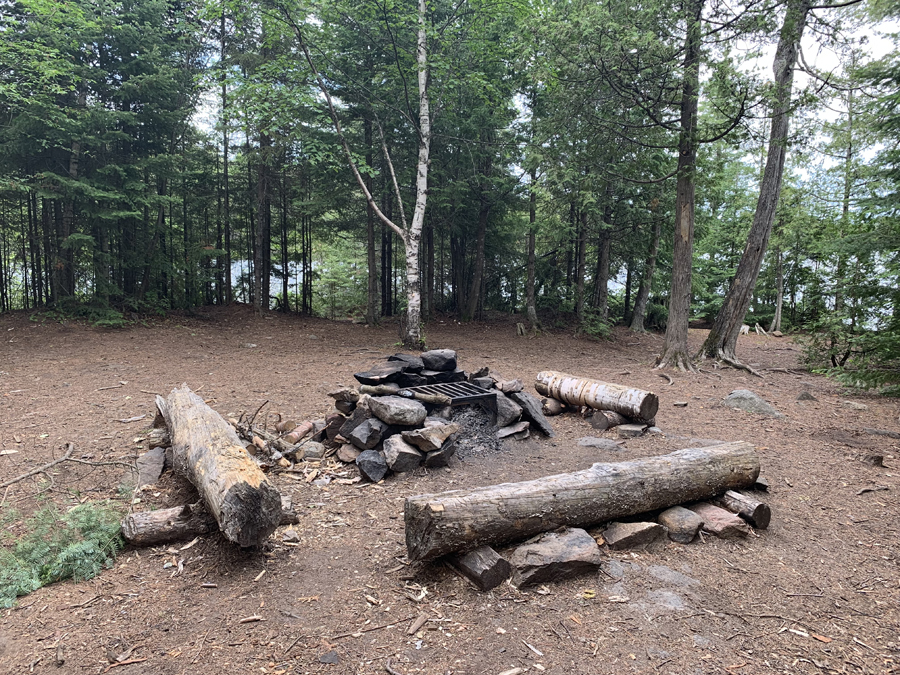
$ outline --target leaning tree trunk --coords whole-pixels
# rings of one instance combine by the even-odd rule
[[[696,144],[699,86],[699,69],[701,38],[701,19],[703,0],[689,0],[687,12],[687,33],[685,41],[684,79],[682,92],[676,206],[676,217],[668,318],[663,349],[657,368],[669,366],[684,370],[694,370],[689,356],[687,343],[691,293],[691,276],[693,260],[694,216],[694,179],[697,151]]]
[[[598,463],[586,470],[546,477],[531,481],[408,497],[405,503],[406,544],[409,560],[430,560],[446,554],[473,549],[485,544],[499,544],[522,539],[563,526],[588,526],[684,503],[712,498],[727,491],[752,486],[759,474],[759,461],[753,445],[745,442],[735,442],[708,447],[679,450],[667,455],[616,463]]]
[[[801,39],[811,7],[811,0],[789,0],[773,64],[776,88],[766,165],[761,183],[757,207],[746,246],[730,288],[702,349],[703,354],[734,364],[738,361],[735,352],[740,328],[750,304],[775,217],[784,169],[790,116],[793,75]]]
[[[195,486],[226,538],[242,546],[260,545],[277,527],[281,519],[281,495],[246,452],[233,427],[185,385],[180,389],[176,389],[164,400],[160,395],[156,397],[157,406],[167,425],[172,445],[175,471],[184,476]]]

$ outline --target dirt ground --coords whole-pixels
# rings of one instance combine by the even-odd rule
[[[461,367],[471,371],[483,366],[530,384],[540,370],[555,369],[656,391],[661,400],[657,423],[665,435],[629,439],[617,453],[578,446],[579,437],[600,435],[583,419],[570,415],[551,418],[557,437],[510,444],[501,452],[452,461],[452,467],[387,478],[382,484],[313,484],[282,473],[271,477],[299,511],[299,543],[285,543],[279,530],[262,551],[242,551],[219,536],[205,536],[189,548],[125,549],[112,569],[87,583],[57,583],[20,599],[15,608],[0,612],[0,673],[68,673],[177,674],[197,672],[284,673],[496,674],[517,668],[529,673],[732,673],[887,673],[900,671],[898,481],[900,441],[864,429],[899,432],[900,401],[848,394],[827,379],[796,370],[800,349],[789,338],[741,337],[737,353],[765,373],[762,380],[728,368],[693,374],[672,373],[672,386],[651,369],[663,337],[616,331],[612,342],[593,342],[558,330],[532,339],[515,337],[515,318],[485,324],[436,323],[427,327],[428,347],[457,349]],[[297,420],[319,418],[332,409],[326,393],[380,357],[397,351],[396,325],[373,329],[347,323],[274,315],[259,319],[245,307],[227,307],[122,330],[102,330],[17,314],[0,316],[0,448],[19,451],[0,456],[0,484],[61,454],[64,443],[75,443],[75,457],[131,462],[142,450],[138,441],[154,411],[154,395],[186,382],[224,416],[253,411],[263,402]],[[686,546],[669,542],[637,552],[608,552],[601,573],[520,591],[506,585],[482,594],[444,565],[406,565],[402,511],[405,496],[521,480],[586,468],[593,463],[661,454],[694,444],[693,439],[745,440],[757,445],[773,514],[771,526],[741,541],[707,538]],[[123,468],[65,464],[55,474],[50,497],[65,509],[86,498],[130,500],[119,491]],[[750,387],[787,416],[773,419],[717,406],[725,394]],[[186,493],[176,477],[166,473],[134,509],[182,504]],[[28,510],[42,485],[40,476],[12,485],[1,507]],[[884,468],[865,464],[858,456],[875,450],[884,455]],[[430,620],[413,636],[407,629],[423,613]],[[691,330],[692,348],[698,348],[705,332]],[[817,401],[796,401],[807,390]],[[118,422],[145,413],[146,421]]]

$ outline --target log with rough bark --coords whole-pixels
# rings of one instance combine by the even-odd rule
[[[616,412],[605,410],[597,410],[589,409],[594,411],[588,418],[592,427],[599,430],[604,430],[613,428],[622,425],[630,423],[630,419]]]
[[[134,546],[154,546],[192,538],[217,531],[218,527],[216,520],[201,502],[183,506],[129,514],[123,520],[121,524],[122,535],[126,542]],[[282,509],[279,525],[295,524],[300,520],[293,511],[290,498],[282,496]]]
[[[751,487],[759,474],[759,461],[753,445],[745,442],[733,442],[715,446],[680,450],[666,455],[616,463],[598,463],[585,470],[546,477],[531,481],[408,497],[405,503],[406,546],[410,560],[430,560],[449,553],[470,550],[484,544],[499,544],[521,539],[563,526],[588,526],[683,503],[711,498],[728,490]]]
[[[628,417],[649,422],[655,415],[659,406],[658,397],[653,393],[587,378],[570,375],[554,371],[542,371],[536,377],[534,388],[542,395],[551,397],[569,404],[579,406],[585,405],[596,409],[613,411]]]
[[[734,491],[729,491],[720,497],[711,501],[715,505],[737,514],[757,529],[766,529],[771,521],[771,511],[769,506],[747,495]]]
[[[157,406],[166,421],[172,442],[174,466],[176,472],[184,476],[196,487],[208,509],[213,515],[226,538],[242,546],[260,545],[278,526],[281,516],[281,495],[246,452],[233,427],[207,405],[184,384],[181,389],[176,389],[165,399],[157,395]]]

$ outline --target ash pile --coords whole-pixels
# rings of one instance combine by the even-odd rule
[[[499,451],[502,438],[525,439],[534,427],[548,437],[555,434],[541,410],[541,402],[525,391],[521,380],[505,380],[483,368],[471,374],[458,367],[456,351],[438,348],[418,355],[398,353],[376,363],[368,370],[354,375],[360,386],[354,388],[345,387],[328,393],[335,401],[336,411],[319,424],[311,440],[322,445],[325,456],[334,454],[344,462],[354,462],[364,478],[377,483],[390,473],[404,473],[422,466],[431,468],[448,466],[450,458],[458,452],[460,457]]]

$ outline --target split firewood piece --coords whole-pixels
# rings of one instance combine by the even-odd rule
[[[592,427],[599,430],[605,430],[630,423],[630,419],[614,411],[602,410],[594,410],[589,408],[592,412],[588,419]]]
[[[587,378],[570,375],[554,371],[543,371],[536,376],[535,388],[539,393],[576,406],[586,405],[601,410],[610,410],[638,420],[648,421],[654,418],[659,406],[658,397],[653,393]]]
[[[684,449],[666,455],[616,463],[599,463],[586,470],[546,477],[531,481],[408,497],[405,503],[406,546],[410,560],[430,560],[445,554],[471,549],[484,544],[498,544],[567,526],[588,526],[687,502],[711,498],[730,490],[752,486],[759,472],[759,459],[752,444],[740,441],[710,447]]]
[[[281,518],[281,495],[246,452],[234,429],[185,385],[174,391],[165,399],[157,395],[156,403],[168,426],[172,443],[175,472],[184,476],[195,486],[227,539],[243,546],[260,545],[278,526]]]
[[[771,519],[771,510],[769,506],[747,495],[734,491],[727,491],[724,495],[711,501],[715,505],[726,509],[740,516],[756,529],[767,529]]]
[[[510,577],[511,567],[508,561],[497,553],[494,549],[488,546],[482,546],[465,554],[452,556],[449,559],[450,564],[463,576],[471,581],[480,591],[488,591],[496,587]]]
[[[402,397],[414,399],[426,404],[442,406],[449,405],[452,403],[452,397],[438,393],[432,394],[415,391],[408,389],[401,389],[396,394]]]
[[[750,533],[750,527],[739,517],[733,513],[707,502],[701,502],[687,507],[702,518],[704,522],[703,530],[723,539],[745,537]]]

